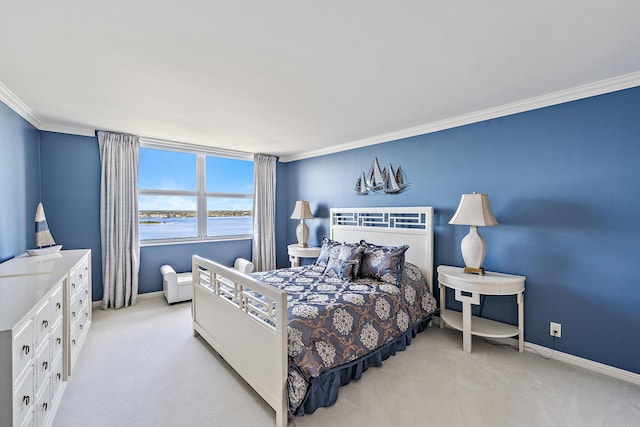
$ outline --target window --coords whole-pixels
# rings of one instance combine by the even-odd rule
[[[143,142],[140,151],[139,180],[139,221],[140,239],[142,243],[163,243],[185,241],[235,239],[252,237],[253,185],[253,162],[248,155],[229,157],[216,156],[199,151],[188,151]]]

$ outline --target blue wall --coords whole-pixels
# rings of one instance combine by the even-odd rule
[[[0,262],[12,258],[25,252],[27,248],[34,248],[34,221],[37,205],[40,200],[40,176],[38,142],[38,130],[0,101]]]
[[[100,223],[100,162],[97,138],[42,131],[40,135],[42,194],[49,227],[57,243],[63,245],[63,249],[92,249],[92,298],[99,301],[102,297]]]
[[[286,164],[286,212],[291,212],[297,198],[309,200],[316,219],[307,222],[310,228],[310,243],[319,244],[323,235],[328,235],[329,207],[426,205],[435,207],[435,264],[464,265],[458,246],[469,228],[448,224],[462,193],[476,192],[489,194],[494,214],[500,223],[498,227],[483,227],[480,231],[487,241],[488,252],[484,267],[488,270],[527,276],[525,303],[525,340],[551,348],[549,321],[562,323],[563,335],[555,344],[558,350],[634,372],[640,373],[640,342],[637,338],[640,327],[640,297],[636,267],[640,261],[640,166],[640,87],[425,135]],[[361,171],[366,173],[375,155],[383,165],[401,166],[411,182],[411,188],[402,194],[357,196],[352,189]],[[492,297],[485,300],[483,316],[516,324],[515,297]],[[295,221],[287,220],[287,242],[295,242]],[[280,245],[280,258],[286,255],[286,247]]]

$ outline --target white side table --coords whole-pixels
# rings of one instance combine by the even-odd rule
[[[300,247],[296,243],[288,245],[288,249],[289,259],[292,267],[296,267],[300,266],[300,258],[314,258],[318,257],[321,251],[321,247],[305,247],[307,248]]]
[[[441,265],[437,269],[440,287],[441,329],[445,324],[463,332],[463,351],[470,353],[472,344],[471,335],[496,338],[519,337],[519,351],[523,353],[524,345],[524,294],[526,277],[499,273],[487,272],[482,276],[463,273],[463,268]],[[518,307],[518,322],[515,326],[471,315],[471,304],[480,305],[480,295],[516,295]],[[455,300],[462,302],[462,313],[446,309],[445,292],[447,287],[455,290]]]

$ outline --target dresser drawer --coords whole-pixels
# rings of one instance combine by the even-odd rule
[[[13,349],[13,377],[16,381],[27,365],[33,360],[35,353],[35,343],[33,325],[34,321],[30,318],[17,328],[17,332],[15,333]]]
[[[55,401],[60,390],[64,380],[63,371],[63,357],[59,357],[54,363],[53,368],[51,372],[51,385],[52,389],[51,393],[52,397],[52,401]]]
[[[51,300],[51,314],[52,312],[51,318],[52,324],[53,324],[63,317],[63,288],[61,285],[56,292],[52,295]]]
[[[78,326],[77,324],[72,327],[72,328],[70,336],[71,338],[70,343],[71,355],[73,361],[75,357],[74,357],[76,353],[79,348],[80,340],[80,335]]]
[[[37,394],[37,400],[35,405],[36,425],[41,426],[45,425],[50,414],[52,409],[51,394],[51,384],[48,378],[45,383],[38,389]]]
[[[42,342],[49,337],[50,327],[54,325],[51,320],[50,300],[46,300],[36,311],[34,328],[35,327],[36,348],[40,348]]]
[[[87,283],[85,283],[78,292],[76,296],[76,297],[78,304],[78,311],[81,312],[86,311],[86,310],[88,303],[88,296]]]
[[[63,328],[63,321],[58,321],[54,327],[51,334],[51,360],[56,360],[57,356],[62,353],[64,347]]]
[[[33,368],[29,367],[28,373],[23,378],[21,383],[16,388],[14,395],[13,405],[14,425],[18,426],[22,424],[29,413],[35,405],[34,386],[34,377]]]
[[[77,297],[78,296],[73,296],[70,302],[69,313],[69,321],[72,328],[76,323],[78,319],[80,316],[79,305],[79,301]]]
[[[36,390],[39,390],[49,375],[51,367],[51,360],[49,340],[46,340],[42,345],[37,355],[35,367],[36,386]]]
[[[71,292],[74,293],[80,288],[82,284],[88,281],[89,268],[88,265],[88,257],[84,257],[71,271],[70,276],[70,280]]]
[[[86,331],[88,315],[86,309],[81,312],[79,317],[77,323],[76,327],[78,332],[78,337],[81,341],[83,339],[85,331]]]

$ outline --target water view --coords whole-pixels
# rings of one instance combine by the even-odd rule
[[[145,216],[139,218],[139,222],[140,240],[163,239],[189,237],[197,237],[197,221],[195,217],[170,218],[155,216]],[[207,236],[214,237],[234,235],[250,235],[253,233],[252,228],[253,220],[252,216],[242,216],[238,217],[209,217],[207,220]]]

